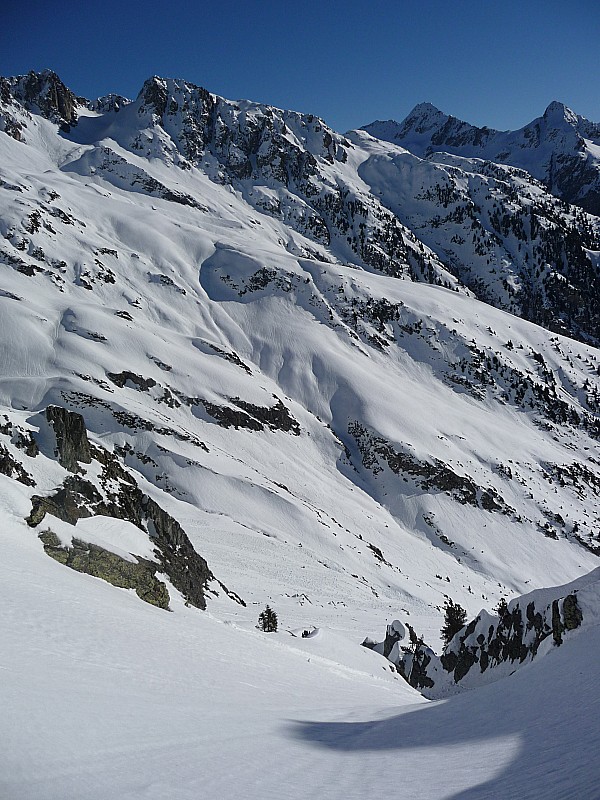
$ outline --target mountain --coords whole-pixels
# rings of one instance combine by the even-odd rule
[[[534,589],[577,582],[598,567],[600,504],[600,369],[596,304],[598,218],[557,199],[524,170],[471,157],[422,158],[361,131],[339,135],[318,118],[247,101],[229,101],[182,80],[150,78],[133,101],[112,94],[95,102],[76,96],[51,72],[0,80],[0,333],[0,499],[5,524],[0,562],[6,595],[3,636],[10,655],[5,686],[6,791],[9,797],[77,797],[198,795],[199,787],[229,797],[228,781],[248,786],[249,797],[277,796],[285,783],[293,797],[365,796],[372,773],[346,762],[363,740],[388,791],[403,777],[414,795],[424,768],[419,748],[443,751],[448,770],[423,796],[442,797],[491,781],[514,761],[521,730],[534,766],[519,761],[522,788],[543,777],[562,740],[557,734],[546,752],[519,707],[537,675],[548,693],[560,686],[568,651],[585,672],[598,648],[592,600],[564,644],[516,675],[513,689],[485,687],[475,741],[426,732],[432,709],[387,661],[359,644],[389,619],[405,620],[437,650],[446,598],[464,605],[470,617]],[[407,772],[390,745],[407,728],[406,708],[418,722]],[[506,695],[510,721],[496,744],[483,719]],[[575,699],[586,684],[578,672],[555,710],[573,720]],[[268,602],[280,618],[278,634],[256,632],[257,617]],[[576,784],[579,797],[593,797],[597,771],[592,758]],[[569,741],[560,758],[578,764],[598,740],[591,733],[579,750]],[[477,779],[454,768],[457,747],[477,761]],[[474,700],[458,699],[455,720],[471,720]],[[268,745],[277,765],[264,767],[260,753]],[[381,723],[393,705],[405,719]]]
[[[352,140],[370,154],[359,166],[359,174],[379,199],[435,253],[444,266],[480,299],[558,332],[596,344],[600,343],[600,309],[596,299],[600,292],[600,231],[598,218],[560,201],[523,170],[479,159],[436,153],[423,160],[403,149],[379,142],[365,133],[357,132]]]
[[[595,215],[600,215],[600,124],[591,122],[577,114],[560,102],[553,101],[541,116],[517,131],[498,131],[484,126],[480,128],[446,114],[429,103],[418,104],[401,123],[393,121],[376,121],[364,127],[371,135],[404,147],[420,157],[427,157],[433,153],[444,152],[469,158],[478,158],[523,169],[542,182],[549,191],[569,203],[574,204]]]

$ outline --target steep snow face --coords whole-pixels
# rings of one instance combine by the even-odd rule
[[[420,157],[427,157],[433,153],[444,152],[471,158],[480,158],[525,169],[535,178],[542,181],[551,192],[570,203],[576,204],[593,214],[600,215],[600,161],[597,148],[600,143],[600,125],[587,120],[557,101],[553,101],[541,116],[519,130],[501,132],[485,127],[479,128],[443,113],[430,104],[418,104],[402,123],[376,121],[364,127],[371,135],[404,147]]]

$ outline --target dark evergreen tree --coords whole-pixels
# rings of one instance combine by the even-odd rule
[[[445,613],[444,624],[441,629],[441,633],[444,645],[445,647],[457,632],[465,625],[467,618],[466,610],[457,603],[455,603],[448,597],[444,604],[444,611]]]
[[[260,614],[258,618],[258,625],[259,629],[268,632],[277,632],[278,622],[276,613],[267,605],[265,609]]]
[[[502,618],[508,613],[508,606],[505,598],[501,598],[498,603],[494,610],[499,617]]]

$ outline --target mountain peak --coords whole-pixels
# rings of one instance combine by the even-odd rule
[[[552,124],[558,124],[566,122],[572,125],[578,123],[578,117],[571,109],[561,102],[554,100],[547,107],[543,115],[544,119]]]
[[[78,124],[77,106],[87,104],[86,98],[77,97],[62,81],[55,71],[49,69],[45,69],[40,72],[31,71],[26,74],[8,79],[12,96],[28,110],[37,110],[46,118],[58,123],[65,129],[69,129],[71,125]]]
[[[423,102],[417,104],[407,116],[407,118],[427,116],[442,116],[446,117],[447,115],[435,106],[429,102]]]

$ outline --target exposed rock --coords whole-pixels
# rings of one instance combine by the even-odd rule
[[[110,93],[88,103],[88,107],[95,112],[102,114],[110,112],[119,112],[120,109],[129,104],[131,100],[121,95],[113,93]]]
[[[556,195],[597,215],[600,210],[599,171],[593,148],[600,138],[600,125],[575,114],[561,103],[553,101],[542,115],[519,130],[502,132],[485,127],[480,128],[444,113],[428,103],[419,103],[401,123],[377,121],[363,128],[372,135],[405,147],[420,157],[427,156],[437,151],[502,162],[527,169]]]
[[[9,79],[12,96],[28,110],[38,110],[44,117],[60,124],[62,128],[68,131],[72,125],[76,125],[78,120],[77,107],[85,100],[74,95],[53,71],[45,70],[40,73],[31,71],[27,75]]]
[[[71,547],[64,547],[55,533],[49,529],[39,535],[46,553],[59,562],[79,572],[103,579],[113,585],[121,588],[134,589],[139,598],[146,602],[164,609],[168,609],[169,595],[166,585],[156,578],[157,564],[136,556],[137,563],[129,561],[102,547],[73,538]]]
[[[163,79],[156,76],[146,81],[137,99],[139,114],[168,132],[171,139],[164,156],[184,169],[199,165],[206,156],[214,158],[219,167],[215,180],[224,184],[250,179],[261,183],[276,184],[283,192],[279,196],[266,198],[259,192],[250,200],[258,209],[281,219],[315,242],[328,246],[336,237],[353,251],[359,260],[389,274],[442,284],[444,271],[436,258],[422,253],[415,238],[378,199],[347,184],[341,176],[332,180],[322,166],[346,162],[351,142],[328,128],[322,120],[312,115],[285,111],[258,104],[245,103],[243,107],[212,94],[203,88],[181,80]],[[147,145],[138,135],[133,147],[143,152]]]
[[[39,447],[31,431],[17,430],[13,437],[13,442],[16,447],[24,451],[27,456],[34,458],[39,454]]]
[[[65,469],[75,473],[80,471],[79,463],[91,463],[91,455],[84,420],[81,415],[59,406],[48,406],[45,413],[47,420],[54,432],[56,439],[56,449],[55,453],[58,457],[59,462]]]
[[[542,601],[537,608],[534,599],[526,604],[521,600],[516,600],[504,608],[498,617],[483,611],[452,638],[439,657],[423,641],[411,636],[412,647],[400,651],[388,646],[389,626],[384,644],[374,644],[372,648],[386,655],[396,666],[399,672],[414,688],[423,689],[426,696],[435,698],[440,688],[459,685],[477,665],[480,674],[506,663],[518,665],[534,658],[544,640],[552,636],[556,646],[562,645],[565,631],[574,630],[582,624],[583,614],[575,591],[565,596],[556,598],[548,602]]]
[[[263,426],[259,421],[240,410],[225,406],[218,405],[202,399],[201,402],[205,410],[220,426],[226,428],[233,427],[237,429],[241,427],[256,431],[263,431]]]
[[[126,520],[148,533],[155,547],[155,552],[160,569],[167,574],[174,587],[180,591],[188,603],[202,609],[206,607],[205,593],[209,583],[214,577],[205,560],[195,550],[181,525],[154,500],[140,490],[133,478],[113,454],[98,446],[89,444],[82,417],[59,407],[48,407],[47,414],[48,420],[59,421],[59,430],[76,431],[77,437],[66,437],[69,441],[80,440],[83,435],[87,444],[89,459],[93,458],[103,466],[98,486],[80,475],[71,475],[49,496],[33,495],[32,508],[26,520],[29,527],[37,527],[48,513],[75,526],[78,519],[98,515]],[[236,602],[244,603],[237,595],[220,584],[224,591]],[[59,446],[57,454],[61,457],[63,452]]]
[[[35,486],[35,481],[31,475],[26,471],[20,462],[15,459],[4,445],[0,444],[0,474],[10,477],[27,486]]]
[[[208,583],[214,577],[204,559],[197,554],[183,529],[178,522],[139,489],[135,482],[119,482],[117,491],[107,491],[105,496],[89,481],[79,476],[69,476],[53,495],[45,497],[34,495],[32,499],[32,510],[26,521],[30,527],[37,527],[48,514],[74,525],[81,518],[99,515],[123,519],[148,532],[155,546],[155,553],[162,569],[190,604],[203,609],[206,605],[204,594]],[[114,481],[120,470],[115,465],[116,460],[109,459],[109,469],[104,474],[105,481]]]
[[[277,399],[277,403],[270,407],[262,407],[236,398],[232,398],[233,403],[256,419],[268,426],[272,430],[280,430],[293,433],[295,435],[300,435],[300,426],[280,399]]]
[[[70,524],[75,525],[79,518],[84,518],[98,514],[109,516],[116,516],[116,514],[106,513],[110,510],[105,503],[102,496],[92,483],[76,475],[67,477],[62,486],[57,489],[53,495],[47,496],[33,495],[31,499],[32,509],[25,522],[31,527],[37,527],[43,520],[47,513]]]
[[[122,388],[129,382],[133,384],[139,391],[147,391],[157,385],[156,382],[153,378],[144,378],[128,370],[117,373],[108,372],[107,376],[113,383]]]
[[[237,398],[231,398],[231,402],[235,404],[237,408],[218,405],[205,400],[188,398],[188,400],[193,400],[193,404],[201,404],[209,415],[215,419],[220,426],[225,427],[245,428],[256,431],[264,430],[265,424],[271,431],[280,430],[300,436],[300,426],[280,399],[272,407],[265,407],[250,403]]]
[[[572,630],[578,628],[581,624],[583,620],[583,614],[578,604],[576,594],[570,594],[565,599],[563,603],[563,615],[564,625],[566,630]]]
[[[388,658],[394,646],[405,637],[405,629],[401,622],[395,620],[386,627],[386,635],[383,647],[383,653],[384,657]]]
[[[425,647],[418,647],[411,655],[410,659],[400,659],[396,665],[399,673],[412,687],[419,690],[424,689],[431,689],[434,685],[434,681],[427,673],[427,668],[431,661],[432,657]]]
[[[354,438],[361,456],[363,466],[371,471],[375,476],[382,472],[384,463],[394,474],[405,477],[409,476],[417,486],[426,491],[437,490],[450,495],[459,502],[481,508],[486,511],[514,515],[514,511],[503,499],[493,487],[483,489],[477,486],[470,477],[456,474],[448,465],[436,458],[433,463],[422,461],[409,453],[398,450],[387,440],[370,432],[359,421],[349,423],[348,431]]]
[[[205,560],[196,552],[181,525],[148,496],[144,495],[142,499],[142,506],[151,538],[156,543],[161,567],[168,576],[175,588],[179,590],[190,604],[202,609],[206,608],[205,592],[208,582],[214,577]]]

